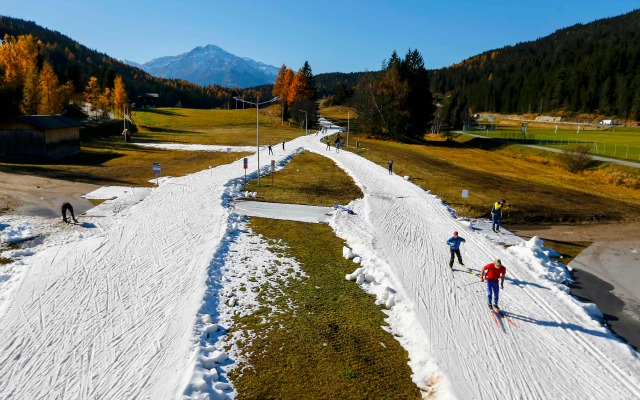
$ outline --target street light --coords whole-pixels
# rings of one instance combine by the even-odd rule
[[[304,112],[305,114],[305,135],[309,134],[308,133],[307,122],[307,111],[303,110],[297,110],[300,112]]]
[[[348,149],[349,141],[350,124],[350,113],[348,110],[348,122],[347,137],[346,146]]]
[[[259,150],[260,152],[259,143],[259,115],[258,113],[260,105],[270,103],[278,100],[279,96],[267,101],[259,102],[259,95],[256,102],[250,102],[245,100],[238,97],[234,97],[234,99],[243,103],[243,109],[245,103],[256,106],[256,129],[257,151],[257,166],[258,182],[258,186],[260,186],[260,171]]]
[[[346,146],[348,149],[349,140],[350,122],[350,111],[347,111],[348,117],[348,126],[347,133]],[[341,111],[344,111],[339,109],[338,111],[343,112]]]

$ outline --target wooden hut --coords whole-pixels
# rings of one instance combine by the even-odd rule
[[[0,155],[13,156],[45,157],[55,159],[75,154],[80,152],[80,136],[79,129],[81,125],[76,121],[61,115],[22,115],[0,121]]]

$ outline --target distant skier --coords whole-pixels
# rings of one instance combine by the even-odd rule
[[[283,141],[282,144],[282,149],[285,150],[285,141]]]
[[[269,155],[273,155],[273,152],[272,145],[270,142],[268,145],[268,151]]]
[[[75,217],[72,205],[68,202],[66,202],[62,204],[61,208],[62,218],[63,218],[63,222],[68,223],[70,222],[67,218],[67,211],[69,211],[71,215],[72,220],[76,223],[78,223],[77,219]]]
[[[497,259],[492,263],[488,264],[483,267],[480,279],[482,281],[486,280],[488,297],[487,298],[489,308],[494,308],[499,310],[498,304],[499,298],[499,292],[500,288],[503,288],[506,272],[506,268],[501,263],[501,259]],[[493,306],[492,303],[492,296],[493,298]]]
[[[327,137],[326,140],[326,150],[330,150],[331,148],[331,142],[329,137]]]
[[[502,199],[496,201],[492,207],[491,211],[492,219],[492,230],[499,233],[501,224],[503,208],[506,200]]]
[[[451,256],[449,265],[452,269],[454,261],[454,257],[457,256],[459,264],[464,266],[464,262],[463,264],[460,251],[460,245],[465,242],[465,239],[459,236],[457,231],[454,231],[452,237],[447,240],[447,245],[449,245],[450,249]]]
[[[393,160],[391,160],[387,162],[389,174],[392,174],[393,172]]]

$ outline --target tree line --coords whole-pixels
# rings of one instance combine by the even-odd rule
[[[6,115],[25,114],[33,114],[42,115],[61,114],[65,111],[74,95],[74,89],[73,82],[60,83],[59,79],[49,61],[42,56],[44,44],[30,34],[14,37],[6,34],[0,46],[0,104]],[[122,116],[124,106],[127,102],[127,96],[125,87],[122,77],[118,75],[114,80],[114,87],[101,89],[95,76],[90,77],[88,84],[84,92],[84,97],[93,110],[100,110],[104,113],[114,111],[117,115]]]
[[[475,111],[490,111],[502,113],[531,113],[535,114],[552,113],[595,113],[622,119],[640,120],[640,10],[617,17],[602,19],[585,25],[579,24],[559,30],[549,36],[533,41],[485,52],[450,67],[430,72],[432,90],[456,103],[463,103]]]

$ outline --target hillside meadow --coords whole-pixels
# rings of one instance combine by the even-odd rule
[[[414,183],[438,196],[457,210],[459,216],[476,218],[489,216],[491,205],[498,199],[504,198],[511,205],[505,215],[505,222],[515,224],[559,224],[613,222],[630,222],[640,220],[640,169],[605,162],[591,161],[587,169],[576,174],[566,171],[559,160],[559,154],[455,133],[449,138],[429,134],[425,143],[409,144],[376,139],[351,131],[350,147],[343,150],[352,151],[385,168],[388,160],[394,160],[394,172],[403,176],[408,176]],[[337,123],[344,127],[346,113],[339,113],[334,106],[326,115],[332,115]],[[462,190],[468,190],[468,198],[462,198]],[[357,139],[361,148],[353,147]],[[619,135],[630,135],[626,131]]]
[[[120,122],[89,126],[81,128],[81,153],[59,160],[36,160],[0,158],[0,171],[11,173],[39,175],[44,177],[102,185],[153,186],[152,164],[157,161],[162,165],[162,176],[181,176],[233,161],[244,156],[244,153],[227,153],[192,151],[173,151],[141,147],[131,143],[123,143],[121,133],[124,125]],[[133,134],[134,142],[234,145],[256,145],[256,109],[234,110],[204,110],[169,108],[160,108],[153,110],[134,111],[132,117],[137,124],[138,131]],[[261,145],[289,140],[304,132],[301,128],[281,125],[280,120],[269,116],[269,109],[260,109],[260,133]]]
[[[136,124],[139,131],[134,135],[137,140],[148,142],[163,142],[196,144],[242,146],[256,146],[256,112],[255,108],[223,110],[209,110],[174,108],[161,108],[153,110],[136,110],[132,112],[132,119]],[[291,126],[281,122],[279,105],[259,109],[259,137],[261,147],[290,140],[304,133],[304,129],[296,125]]]

